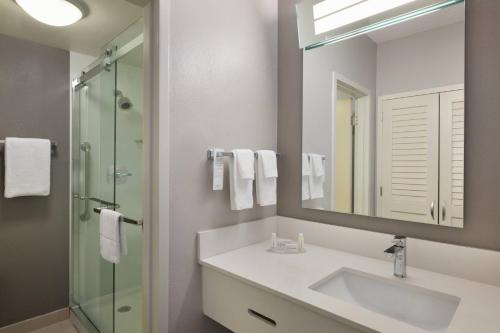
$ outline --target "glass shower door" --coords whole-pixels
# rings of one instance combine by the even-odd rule
[[[115,198],[120,207],[117,211],[134,220],[143,220],[143,186],[144,182],[143,173],[143,121],[143,70],[142,61],[143,47],[140,43],[116,62],[116,87],[117,91],[116,110],[116,145]],[[125,224],[128,248],[128,255],[122,258],[121,263],[115,266],[115,333],[135,333],[142,332],[142,230],[140,225]]]
[[[79,111],[73,113],[73,242],[73,302],[77,304],[79,312],[101,333],[114,333],[114,268],[112,264],[102,259],[100,254],[99,237],[99,216],[92,209],[107,206],[113,207],[115,200],[115,186],[113,177],[110,177],[109,170],[114,170],[115,158],[115,105],[116,63],[109,65],[97,75],[85,82],[74,94],[74,107]]]
[[[73,194],[72,215],[72,239],[71,311],[85,322],[86,326],[97,333],[142,333],[142,223],[134,224],[143,220],[143,149],[142,145],[143,85],[143,48],[142,21],[138,21],[106,46],[105,55],[90,66],[88,70],[74,82],[73,98],[72,153],[73,158],[72,177]],[[95,208],[111,208],[121,213],[129,223],[123,223],[128,251],[117,264],[111,264],[101,257],[99,239],[99,214]]]

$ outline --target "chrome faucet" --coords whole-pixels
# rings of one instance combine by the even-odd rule
[[[405,278],[407,276],[406,272],[407,258],[407,248],[406,237],[402,236],[395,236],[392,242],[394,245],[384,251],[388,255],[394,258],[394,276],[401,278]]]

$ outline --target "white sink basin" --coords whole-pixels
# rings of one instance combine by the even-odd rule
[[[431,332],[445,332],[449,325],[460,302],[458,297],[453,296],[410,285],[401,281],[392,280],[345,268],[342,269],[311,286],[311,289],[338,299],[404,322]]]

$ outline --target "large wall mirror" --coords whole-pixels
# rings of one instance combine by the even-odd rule
[[[297,5],[300,44],[303,49],[303,102],[302,207],[307,208],[463,228],[464,194],[464,89],[465,1],[389,0],[307,0]]]

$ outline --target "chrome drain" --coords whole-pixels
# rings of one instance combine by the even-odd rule
[[[119,307],[117,311],[121,313],[125,313],[131,311],[132,307],[128,305],[123,306]]]

